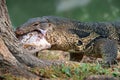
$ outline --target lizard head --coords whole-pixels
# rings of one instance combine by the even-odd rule
[[[30,19],[25,23],[16,29],[15,33],[17,38],[19,39],[22,44],[23,42],[23,47],[29,50],[37,49],[38,50],[46,49],[51,47],[51,44],[47,41],[45,37],[46,37],[46,33],[51,31],[53,29],[54,25],[51,23],[49,23],[49,22],[46,18],[42,17],[41,18],[37,17],[39,18],[34,18]]]
[[[37,18],[32,18],[27,21],[27,22],[20,26],[16,28],[15,32],[16,36],[23,35],[32,31],[36,30],[40,31],[39,30],[44,33],[44,31],[50,30],[48,31],[52,30],[52,29],[54,25],[51,23],[49,23],[48,19],[47,19],[43,17],[39,17]],[[51,28],[51,26],[52,26],[52,27]]]

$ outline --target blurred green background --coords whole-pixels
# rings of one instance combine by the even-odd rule
[[[76,19],[82,21],[119,21],[120,19],[120,0],[6,0],[10,16],[13,26],[17,27],[18,26],[22,24],[28,20],[29,18],[45,16],[50,15],[56,16],[60,16],[70,18]]]

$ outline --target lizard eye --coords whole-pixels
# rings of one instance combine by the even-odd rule
[[[39,24],[35,23],[37,24],[33,24],[33,26],[37,26]]]

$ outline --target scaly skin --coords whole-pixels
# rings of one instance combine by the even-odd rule
[[[31,19],[27,22],[21,26],[17,28],[15,32],[17,36],[23,35],[29,32],[36,30],[42,29],[47,31],[46,36],[47,41],[50,43],[51,43],[52,47],[51,49],[58,49],[62,50],[69,51],[72,53],[79,53],[81,52],[89,55],[93,55],[95,54],[99,55],[99,54],[103,57],[104,61],[104,63],[110,64],[114,64],[116,59],[117,53],[117,43],[116,43],[119,39],[119,34],[120,26],[119,22],[113,22],[115,23],[109,22],[92,22],[94,23],[86,22],[82,22],[65,18],[56,17],[52,16],[45,16],[40,18],[41,17]],[[81,54],[79,54],[79,56],[84,56]]]

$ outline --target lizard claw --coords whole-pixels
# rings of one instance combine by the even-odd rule
[[[110,67],[114,64],[118,65],[118,61],[115,59],[112,61],[108,61],[103,63],[103,66],[106,67]]]

